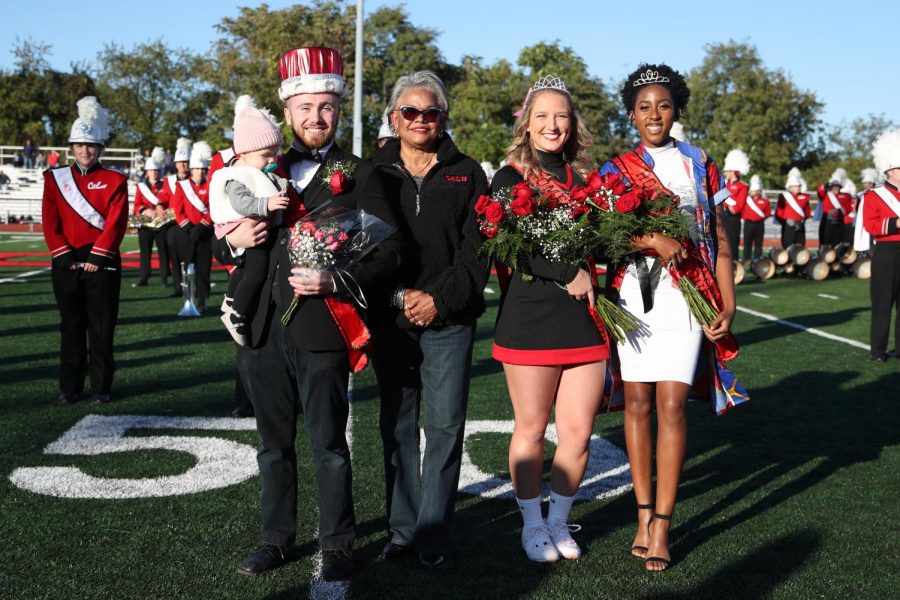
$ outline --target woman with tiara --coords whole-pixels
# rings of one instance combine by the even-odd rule
[[[516,422],[509,449],[509,468],[523,521],[522,544],[529,560],[544,562],[580,558],[581,550],[572,537],[566,522],[586,467],[593,424],[601,399],[609,347],[587,310],[594,303],[594,277],[589,265],[556,263],[538,254],[518,257],[518,270],[512,272],[502,295],[492,356],[503,364]],[[496,172],[491,183],[493,193],[525,181],[540,195],[560,199],[582,184],[593,163],[587,151],[593,141],[564,83],[558,77],[544,76],[530,89],[514,126],[514,139],[506,154],[507,165]],[[542,516],[542,474],[545,432],[554,406],[558,442],[551,469],[549,509],[546,521]]]
[[[668,533],[684,458],[686,443],[686,402],[696,375],[704,375],[717,413],[747,398],[733,388],[738,385],[721,363],[738,355],[730,330],[735,311],[735,301],[732,258],[723,224],[724,210],[722,203],[728,196],[726,185],[713,160],[700,148],[673,140],[669,133],[688,103],[690,92],[681,74],[666,65],[642,65],[629,76],[621,91],[623,105],[642,138],[637,149],[605,163],[600,173],[620,173],[630,187],[641,187],[649,195],[665,194],[678,197],[678,209],[687,213],[691,226],[690,240],[678,240],[656,232],[634,240],[634,252],[611,272],[612,288],[619,291],[618,303],[639,319],[641,327],[616,346],[620,376],[614,368],[613,404],[624,386],[626,443],[638,509],[638,529],[630,552],[644,560],[647,571],[666,570],[670,561]],[[671,275],[689,272],[707,276],[698,288],[716,298],[710,302],[721,309],[710,325],[701,327]],[[655,495],[651,484],[653,447],[650,421],[654,400],[657,415],[656,464],[657,485]]]

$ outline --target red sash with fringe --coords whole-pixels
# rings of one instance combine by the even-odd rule
[[[351,302],[338,298],[333,295],[326,295],[323,300],[345,344],[347,350],[349,365],[352,373],[357,373],[367,366],[368,360],[366,353],[371,337],[370,333],[355,305]],[[289,219],[292,225],[308,212],[305,207],[300,196],[292,185],[288,185],[288,196],[296,200],[296,206],[287,208],[293,218]],[[289,180],[290,176],[283,162],[283,155],[278,162],[277,175]]]
[[[677,268],[667,265],[666,266],[675,283],[683,277],[694,283],[702,295],[717,312],[721,312],[724,307],[720,291],[711,268],[704,259],[699,249],[690,239],[680,242],[688,252],[688,258]],[[650,167],[635,150],[616,158],[612,161],[632,184],[642,188],[653,197],[659,194],[673,195],[662,183]],[[739,352],[737,342],[730,332],[714,344],[720,359],[727,362],[737,357]],[[625,265],[619,265],[611,281],[611,287],[616,290],[620,289],[625,271]],[[657,256],[656,251],[646,250],[641,253],[648,256]]]

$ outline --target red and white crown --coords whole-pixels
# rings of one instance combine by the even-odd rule
[[[333,93],[343,97],[346,91],[343,77],[344,65],[341,55],[336,49],[324,47],[305,47],[286,51],[280,58],[279,68],[282,81],[279,91],[280,99],[284,101],[297,94],[316,93]]]

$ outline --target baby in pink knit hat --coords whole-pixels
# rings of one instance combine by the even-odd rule
[[[267,218],[272,226],[281,222],[281,212],[288,204],[286,193],[287,181],[273,173],[276,157],[284,140],[278,124],[267,110],[257,108],[249,96],[241,96],[236,104],[235,112],[233,149],[239,157],[233,165],[216,171],[210,183],[210,209],[217,237],[221,239],[247,218]],[[228,291],[222,306],[222,321],[237,344],[246,345],[249,338],[249,324],[246,318],[256,304],[268,271],[269,244],[246,250],[236,261],[240,265],[230,274]]]

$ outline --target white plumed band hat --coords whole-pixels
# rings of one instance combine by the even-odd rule
[[[78,108],[78,116],[73,123],[68,141],[69,144],[95,144],[104,146],[109,133],[108,128],[108,114],[106,109],[102,107],[94,96],[87,96],[82,98],[76,103]]]

